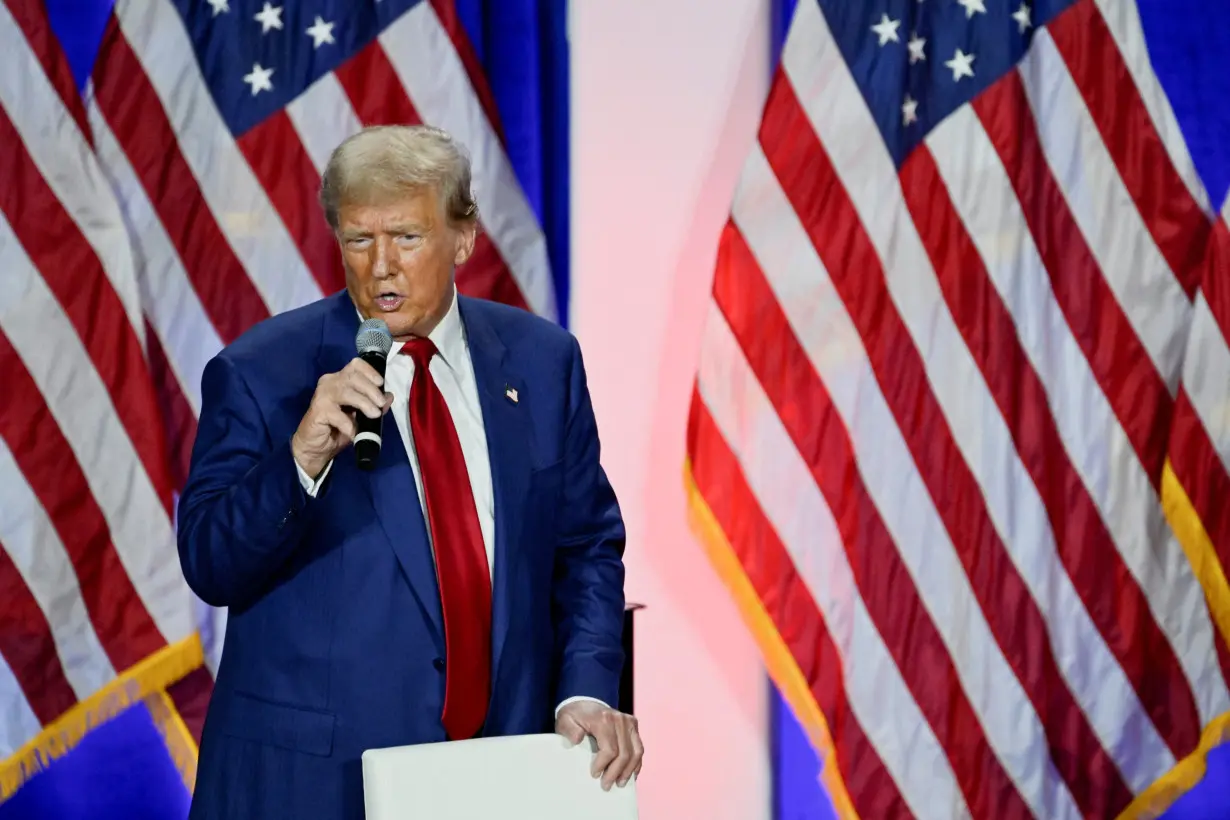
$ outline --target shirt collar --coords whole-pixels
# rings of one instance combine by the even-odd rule
[[[435,328],[428,334],[428,338],[434,343],[440,356],[450,369],[457,370],[465,353],[465,345],[464,330],[459,311],[457,293],[454,286],[451,296],[450,307]],[[395,343],[390,355],[400,352],[401,343]]]

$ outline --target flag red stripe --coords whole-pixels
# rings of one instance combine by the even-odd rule
[[[178,713],[196,742],[200,744],[204,721],[213,689],[213,679],[207,666],[201,666],[170,686],[167,691]]]
[[[378,40],[373,40],[353,57],[337,68],[334,73],[349,99],[356,115],[364,126],[393,124],[402,125],[422,124],[422,120],[402,85],[399,77]]]
[[[38,0],[5,0],[5,4],[15,19],[18,26],[54,88],[88,144],[93,145],[93,137],[82,98],[78,90],[66,55],[50,23],[45,3]]]
[[[4,626],[0,631],[0,653],[13,673],[36,717],[45,727],[78,702],[75,693],[68,681],[52,636],[50,624],[4,546],[0,543],[0,601],[4,602]]]
[[[1042,150],[1038,129],[1029,108],[1020,75],[1011,71],[977,98],[972,104],[1000,157],[1017,196],[1039,254],[1046,267],[1055,296],[1102,389],[1126,433],[1155,489],[1159,489],[1172,405],[1171,395],[1111,290],[1076,223]]]
[[[415,124],[423,122],[379,42],[375,40],[335,72],[359,119],[366,125],[393,123]],[[519,307],[528,308],[524,295],[501,255],[481,226],[471,258],[456,271],[457,288],[461,293],[502,302]]]
[[[38,388],[6,334],[0,331],[0,384],[4,384],[9,398],[0,403],[0,435],[8,444],[15,461],[60,536],[78,579],[85,605],[102,646],[116,670],[122,671],[166,645],[120,560],[104,516],[92,494],[83,471]]]
[[[182,491],[186,483],[190,465],[192,448],[196,438],[197,426],[196,416],[184,393],[178,377],[174,371],[157,335],[150,323],[146,318],[147,361],[162,412],[162,422],[169,445],[168,459],[172,486],[176,492]]]
[[[835,747],[838,768],[854,807],[861,817],[891,820],[913,817],[895,784],[849,707],[842,676],[843,663],[820,612],[771,524],[767,521],[733,454],[726,444],[698,394],[693,394],[688,430],[688,450],[692,459],[692,473],[698,489],[715,517],[763,605],[800,668],[824,716]]]
[[[458,291],[464,294],[493,300],[528,310],[528,305],[522,292],[495,246],[480,225],[473,253],[470,259],[456,270],[456,282]]]
[[[1090,113],[1128,191],[1149,232],[1189,298],[1193,297],[1202,275],[1211,222],[1180,177],[1152,121],[1127,66],[1104,19],[1093,0],[1081,0],[1046,26]]]
[[[1123,563],[1085,488],[1067,456],[1043,387],[1017,337],[1016,326],[950,198],[933,156],[924,144],[902,166],[902,191],[952,316],[1008,427],[1025,468],[1042,498],[1061,558],[1092,610],[1114,611],[1113,597],[1095,593],[1110,566],[1124,573]],[[1052,758],[1086,816],[1112,816],[1130,802],[1132,794],[1066,685],[1053,651],[1042,611],[1027,591],[990,589],[989,583],[974,580],[974,590],[986,590],[979,596],[998,640],[1046,727]],[[988,555],[1000,559],[999,552],[986,550],[984,545],[967,554],[966,569],[972,580],[989,571]],[[1017,575],[1006,565],[990,574]],[[991,525],[988,519],[968,529]]]
[[[1011,315],[991,283],[985,267],[949,197],[934,159],[924,144],[914,152],[901,169],[902,191],[953,317],[1009,429],[1024,466],[1039,490],[1062,556],[1068,559],[1068,570],[1073,578],[1104,577],[1108,567],[1124,568],[1087,492],[1066,456],[1041,383],[1021,347]],[[1085,816],[1113,816],[1130,802],[1132,794],[1064,680],[1053,651],[1043,613],[1017,573],[984,510],[976,484],[954,447],[914,454],[917,463],[930,477],[927,484],[961,494],[954,503],[972,517],[964,525],[954,518],[948,526],[992,631],[1046,727],[1051,756]],[[948,438],[948,428],[939,420],[922,421],[921,413],[905,413],[913,439]],[[1114,601],[1102,596],[1095,600],[1086,602],[1113,610]]]
[[[171,489],[158,408],[146,370],[141,342],[95,251],[39,171],[10,118],[0,108],[0,145],[6,146],[0,157],[0,206],[19,241],[76,330],[169,517],[171,513]],[[130,270],[116,272],[128,276]]]
[[[1057,300],[1102,389],[1154,485],[1159,488],[1173,403],[1168,391],[1107,284],[1077,226],[1044,157],[1019,74],[1010,71],[972,104],[1007,171]],[[1071,577],[1112,650],[1176,758],[1185,756],[1197,743],[1201,724],[1191,691],[1171,646],[1153,619],[1147,600],[1115,550],[1104,546],[1096,557],[1082,561],[1077,556],[1092,547],[1087,534],[1097,532],[1099,517],[1075,518],[1070,508],[1062,513],[1086,534],[1078,543],[1075,535],[1060,539],[1067,566],[1078,571]]]
[[[176,135],[146,74],[113,15],[103,39],[93,78],[97,102],[182,261],[186,273],[209,318],[222,340],[228,344],[246,329],[269,316],[268,308],[220,229],[179,146]]]
[[[713,295],[801,457],[806,462],[836,519],[861,596],[912,694],[952,764],[954,773],[974,817],[1028,818],[1032,815],[991,749],[946,648],[862,480],[847,431],[824,386],[798,342],[749,248],[736,228],[729,224],[723,236]],[[792,151],[796,157],[816,161],[803,139],[816,138],[805,122],[791,124],[792,115],[802,117],[785,75],[780,73],[766,110],[762,141],[771,163],[782,160],[776,149]],[[848,260],[858,271],[868,271],[869,261]],[[885,584],[884,578],[900,579],[894,584]],[[843,230],[829,235],[851,236]],[[831,189],[827,200],[837,197]]]
[[[334,293],[345,285],[345,279],[336,242],[318,204],[320,176],[286,111],[282,109],[271,115],[237,140],[237,144],[282,220],[322,292],[326,294]]]
[[[431,0],[431,5],[442,26],[447,33],[465,69],[474,92],[492,128],[503,146],[505,139],[497,104],[474,48],[457,14],[455,0]]]
[[[1211,247],[1205,274],[1202,278],[1201,290],[1222,336],[1230,343],[1230,227],[1224,219],[1220,219],[1215,222],[1210,243]]]

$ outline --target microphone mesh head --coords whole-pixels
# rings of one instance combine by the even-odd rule
[[[393,341],[385,321],[376,317],[362,322],[356,336],[356,347],[359,354],[374,352],[387,356],[392,346]]]

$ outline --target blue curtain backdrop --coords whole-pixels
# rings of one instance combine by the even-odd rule
[[[1137,0],[1151,60],[1174,110],[1214,210],[1219,210],[1230,189],[1230,91],[1230,2],[1209,3],[1205,0]],[[771,706],[774,808],[775,820],[828,820],[834,816],[832,806],[819,782],[821,764],[788,705],[774,688]],[[1230,746],[1223,746],[1208,756],[1208,772],[1199,785],[1173,805],[1161,820],[1211,820],[1230,817]],[[776,70],[794,10],[800,0],[774,0],[771,9],[771,67]]]

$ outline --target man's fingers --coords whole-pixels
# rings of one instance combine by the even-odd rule
[[[386,394],[371,384],[361,385],[355,385],[347,384],[342,386],[337,397],[337,403],[342,406],[352,407],[372,419],[380,418],[387,408],[386,399]]]
[[[357,426],[353,418],[340,407],[328,406],[322,412],[322,418],[327,424],[340,432],[348,440],[353,440],[357,432]]]
[[[378,387],[383,384],[383,379],[371,365],[362,359],[355,357],[341,372],[356,379],[360,379]]]
[[[343,383],[359,391],[371,396],[378,396],[382,394],[383,379],[368,367],[368,372],[352,372],[347,374]]]
[[[589,727],[589,732],[594,736],[598,746],[598,751],[591,765],[591,775],[596,778],[602,775],[619,754],[619,736],[613,721],[603,717],[595,721],[593,726]],[[604,789],[609,787],[603,782]]]
[[[608,789],[617,782],[621,784],[625,781],[626,773],[632,761],[632,747],[629,722],[623,715],[616,713],[608,713],[612,716],[608,719],[614,726],[618,740],[619,753],[616,757],[606,768],[602,783],[604,789]]]
[[[642,763],[644,750],[636,718],[629,716],[623,720],[627,731],[626,741],[629,752],[628,760],[623,768],[622,773],[618,780],[618,785],[623,786],[640,771]],[[625,739],[621,738],[621,749]]]

